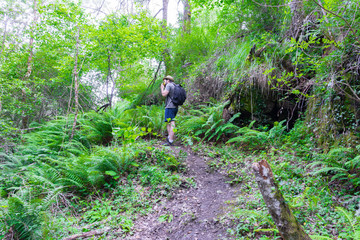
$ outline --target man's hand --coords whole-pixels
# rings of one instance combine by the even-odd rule
[[[166,83],[166,81],[164,81],[163,85],[162,83],[160,87],[162,96],[166,97],[168,95],[169,91],[167,91],[166,92],[164,83]]]

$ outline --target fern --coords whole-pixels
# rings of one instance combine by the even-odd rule
[[[8,226],[12,227],[15,234],[18,239],[37,239],[41,236],[37,236],[37,230],[40,226],[39,212],[33,210],[27,206],[27,204],[18,197],[10,197],[8,200],[8,210],[5,216],[5,221]]]
[[[283,124],[287,121],[285,120],[284,120],[280,122],[279,123],[275,122],[274,127],[269,130],[268,135],[268,140],[272,145],[276,145],[276,143],[279,143],[283,134],[284,134],[286,128],[286,124],[284,127]]]
[[[239,143],[243,146],[253,147],[265,145],[263,144],[266,143],[268,139],[268,135],[266,132],[262,132],[255,130],[249,128],[251,127],[244,127],[239,129],[239,130],[235,133],[240,135],[238,136],[230,139],[227,143],[231,143],[235,142]]]
[[[147,131],[143,131],[142,135],[152,134],[157,135],[161,134],[164,128],[163,117],[163,110],[158,106],[139,106],[135,109],[129,109],[123,112],[121,116],[113,120],[114,130],[117,131],[120,129],[132,128],[143,129],[147,129]]]
[[[340,214],[340,215],[344,217],[350,225],[352,231],[350,236],[353,237],[354,240],[360,240],[360,217],[356,217],[353,213],[341,207],[336,207],[336,209]]]
[[[240,113],[236,114],[226,123],[222,117],[223,108],[229,103],[227,102],[219,104],[210,104],[209,106],[203,105],[199,106],[198,109],[190,109],[185,116],[180,116],[179,122],[181,135],[190,135],[194,138],[198,136],[202,138],[201,142],[202,141],[207,140],[209,141],[213,139],[219,140],[223,136],[228,136],[238,130],[238,127],[231,123],[238,117],[239,117]]]
[[[86,177],[84,179],[84,175],[88,175],[83,173],[85,172],[78,171],[66,170],[65,172],[65,176],[59,179],[65,187],[76,187],[82,189],[86,188],[86,182],[87,184]],[[79,176],[79,172],[81,175],[83,176]]]
[[[360,181],[357,175],[357,168],[360,164],[360,156],[352,157],[354,153],[352,149],[346,148],[335,148],[329,151],[329,153],[319,155],[320,160],[314,162],[308,165],[308,168],[316,168],[312,172],[313,175],[323,174],[332,175],[332,181],[337,179],[346,183],[351,182],[355,187],[360,186]]]
[[[237,143],[243,147],[252,148],[262,148],[270,145],[274,145],[279,144],[282,136],[283,136],[286,126],[282,126],[285,121],[285,120],[279,123],[274,124],[274,127],[272,128],[267,132],[260,131],[253,129],[252,128],[255,122],[255,120],[254,119],[248,126],[240,128],[236,133],[238,136],[230,139],[227,143]]]
[[[349,223],[351,230],[350,232],[346,232],[346,235],[348,236],[341,236],[347,239],[349,239],[360,240],[360,217],[356,217],[353,213],[341,207],[336,207],[336,211]],[[312,239],[333,239],[325,236],[323,236],[315,235],[311,235]]]
[[[347,172],[347,170],[343,168],[339,167],[325,167],[323,168],[322,168],[316,171],[312,172],[313,175],[317,175],[323,173],[327,173],[331,171],[336,173],[337,172],[343,173],[346,174]],[[315,162],[315,164],[323,164],[320,162]]]
[[[356,169],[356,168],[360,167],[360,155],[357,156],[351,160],[346,162],[345,164],[344,164],[346,168],[350,170],[350,171]]]
[[[112,121],[113,117],[108,113],[102,113],[90,112],[83,115],[83,117],[79,120],[81,135],[85,137],[79,139],[86,145],[86,141],[92,144],[107,144],[112,138]]]

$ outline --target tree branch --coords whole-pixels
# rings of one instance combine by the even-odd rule
[[[85,238],[94,236],[99,235],[101,235],[110,230],[112,229],[109,227],[105,227],[104,229],[96,230],[94,230],[87,232],[79,234],[76,234],[65,238],[62,240],[74,240],[80,238]]]
[[[346,19],[345,19],[341,16],[325,8],[315,0],[311,0],[322,9],[327,12],[343,20],[349,28],[350,30],[354,35],[355,38],[356,36],[357,31],[355,31]],[[356,38],[357,41],[360,45],[360,42],[358,38]]]

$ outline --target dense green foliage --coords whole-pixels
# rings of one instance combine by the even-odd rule
[[[132,14],[117,11],[100,17],[88,13],[79,2],[67,0],[45,2],[16,0],[0,2],[1,39],[0,44],[0,238],[27,239],[58,239],[98,227],[120,228],[117,234],[124,236],[133,230],[137,216],[148,213],[159,199],[170,196],[181,184],[188,185],[192,181],[181,176],[184,153],[172,154],[158,145],[165,133],[162,99],[158,89],[163,76],[170,74],[186,88],[188,97],[177,118],[176,139],[210,160],[209,165],[231,177],[231,184],[241,184],[242,189],[235,205],[226,217],[232,221],[228,231],[238,239],[279,239],[279,234],[268,212],[250,172],[251,163],[264,158],[269,162],[284,195],[296,217],[313,239],[359,239],[360,194],[360,87],[359,83],[360,63],[360,7],[358,1],[292,1],[272,0],[261,2],[249,0],[192,1],[191,25],[186,30],[180,20],[178,26],[166,27],[143,8],[132,6]],[[80,82],[77,96],[75,80]]]
[[[69,133],[71,126],[66,118],[61,118],[48,122],[35,131],[25,135],[25,144],[16,149],[16,154],[1,154],[1,175],[0,179],[1,187],[2,204],[7,207],[1,213],[1,229],[5,232],[8,227],[12,227],[18,239],[58,238],[69,225],[61,226],[68,213],[74,211],[74,207],[82,210],[76,210],[76,215],[82,216],[82,220],[75,219],[68,224],[78,224],[91,223],[120,215],[125,221],[123,228],[124,232],[130,231],[132,212],[137,211],[135,205],[148,206],[140,211],[146,211],[158,196],[170,194],[172,189],[181,183],[181,176],[171,173],[179,168],[180,161],[153,146],[151,141],[146,143],[137,138],[144,136],[157,136],[163,125],[155,125],[158,115],[152,116],[153,112],[159,113],[161,110],[144,107],[138,109],[146,118],[146,125],[150,128],[144,128],[144,122],[136,122],[132,116],[132,110],[126,110],[127,102],[123,105],[115,107],[110,112],[101,114],[90,112],[81,116],[78,126],[78,130],[73,139],[69,142]],[[138,192],[134,190],[134,183],[150,187]],[[106,203],[113,205],[115,201],[122,206],[115,210],[110,206],[106,209]],[[84,200],[95,198],[99,199],[92,204]],[[49,213],[56,210],[57,218]],[[147,198],[140,197],[139,195],[148,194]],[[73,206],[73,201],[78,202],[77,206]],[[103,196],[101,199],[95,196]],[[125,214],[128,210],[130,215]]]

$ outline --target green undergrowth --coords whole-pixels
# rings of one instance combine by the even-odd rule
[[[236,186],[240,189],[236,200],[230,204],[231,210],[223,219],[228,225],[228,231],[239,239],[281,239],[278,231],[267,209],[252,172],[251,166],[253,162],[257,162],[263,159],[269,162],[280,190],[297,219],[312,239],[359,239],[360,228],[359,221],[360,212],[359,207],[360,201],[359,197],[360,187],[358,182],[359,178],[359,152],[358,146],[353,148],[346,148],[334,146],[328,151],[315,147],[311,141],[312,135],[304,132],[303,124],[300,122],[289,132],[282,131],[281,123],[266,131],[264,128],[244,127],[232,133],[239,136],[232,138],[225,144],[204,143],[192,145],[192,149],[206,159],[210,167],[222,172],[229,177],[229,183]]]
[[[12,153],[0,152],[0,238],[29,239],[61,239],[66,236],[106,227],[112,230],[104,234],[113,234],[120,238],[133,230],[133,223],[137,216],[148,213],[154,204],[169,196],[181,184],[186,184],[187,180],[179,175],[182,168],[183,157],[170,154],[158,145],[158,136],[162,133],[164,126],[161,117],[160,107],[156,106],[149,107],[145,106],[130,110],[126,102],[109,111],[101,113],[91,112],[79,116],[75,135],[71,138],[72,117],[62,117],[38,126],[35,131],[23,135],[22,144],[15,148]]]
[[[171,196],[172,192],[182,183],[187,181],[177,173],[181,164],[181,160],[153,146],[156,142],[139,140],[135,143],[130,143],[125,146],[96,147],[78,157],[54,159],[50,159],[47,155],[44,159],[38,159],[30,164],[18,162],[14,165],[15,158],[6,160],[9,164],[2,169],[1,186],[1,232],[3,236],[12,228],[18,239],[60,239],[65,236],[106,226],[111,228],[118,234],[122,235],[131,231],[133,226],[133,221],[139,215],[148,213],[154,204],[164,198]]]

